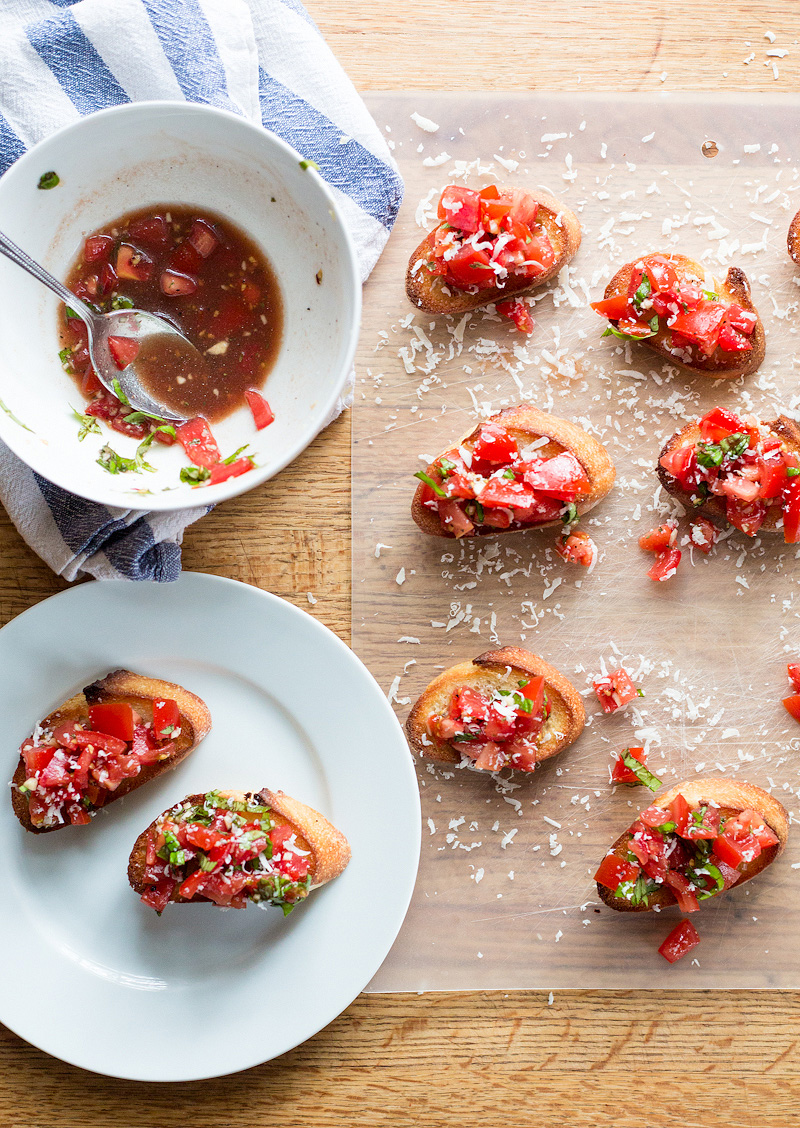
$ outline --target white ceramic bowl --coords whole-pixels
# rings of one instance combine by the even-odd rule
[[[275,422],[258,433],[246,406],[212,427],[224,457],[247,443],[258,468],[217,486],[194,489],[179,482],[179,468],[188,463],[180,447],[151,447],[154,473],[112,475],[97,464],[98,451],[107,442],[120,454],[131,457],[137,442],[105,428],[80,442],[71,407],[82,409],[83,397],[59,363],[56,296],[0,255],[0,439],[41,476],[81,496],[107,505],[163,510],[217,503],[254,487],[279,472],[307,446],[329,417],[351,370],[360,317],[360,280],[354,249],[329,189],[314,169],[301,167],[299,154],[273,134],[233,114],[197,104],[155,102],[128,105],[93,114],[47,138],[23,156],[0,179],[0,229],[62,280],[88,234],[106,222],[133,209],[160,203],[193,205],[219,212],[246,231],[263,250],[276,272],[284,302],[284,333],[279,355],[263,390],[275,413]],[[38,190],[40,174],[54,169],[61,181],[55,189]]]

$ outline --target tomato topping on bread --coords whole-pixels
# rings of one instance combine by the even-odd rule
[[[675,363],[687,369],[721,378],[749,374],[758,368],[764,356],[765,340],[763,326],[751,300],[748,279],[739,268],[731,267],[723,283],[707,279],[703,267],[681,254],[647,254],[621,268],[606,286],[604,299],[592,304],[592,308],[611,323],[605,333],[625,340],[644,343]]]
[[[782,529],[785,543],[800,543],[800,425],[783,415],[767,423],[748,417],[740,417],[727,409],[715,408],[699,420],[689,424],[671,438],[660,453],[658,474],[664,488],[679,499],[689,510],[723,518],[746,535],[753,537],[763,530]]]
[[[683,912],[696,912],[701,902],[757,875],[783,851],[788,835],[788,815],[782,805],[765,791],[751,784],[722,779],[701,779],[679,785],[661,796],[617,839],[595,873],[598,891],[605,903],[620,911],[649,911],[677,903]]]
[[[534,328],[525,305],[509,300],[544,283],[570,261],[580,246],[580,224],[572,212],[547,193],[493,185],[478,190],[452,185],[444,188],[438,204],[439,225],[420,243],[410,258],[406,279],[407,296],[414,305],[431,313],[458,313],[499,301],[498,312],[512,321],[520,331],[528,333]]]
[[[161,814],[137,839],[129,859],[128,878],[143,902],[161,913],[168,903],[211,902],[220,907],[244,908],[248,900],[263,908],[276,904],[286,914],[316,888],[342,873],[350,858],[350,849],[345,837],[318,812],[280,792],[263,791],[254,793],[212,791],[190,796]]]
[[[421,481],[412,504],[412,516],[423,531],[432,535],[456,538],[572,522],[602,499],[612,488],[616,471],[604,446],[576,424],[550,416],[531,406],[508,408],[477,426],[416,476]]]
[[[26,830],[40,833],[88,823],[97,810],[179,764],[197,745],[211,728],[211,716],[202,700],[180,686],[119,669],[88,686],[45,718],[23,743],[11,787],[13,810]]]
[[[414,705],[405,725],[411,746],[423,757],[449,763],[464,762],[477,769],[494,772],[507,767],[530,773],[538,763],[558,753],[577,739],[584,727],[585,713],[580,695],[562,674],[536,655],[517,647],[505,647],[452,667],[433,680]]]

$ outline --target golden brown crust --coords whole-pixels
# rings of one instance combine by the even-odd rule
[[[800,264],[800,210],[795,215],[789,227],[787,238],[787,247],[789,255],[796,263]]]
[[[669,439],[660,452],[657,473],[663,488],[674,497],[692,514],[701,514],[729,524],[726,516],[725,499],[712,495],[699,506],[693,505],[691,492],[683,489],[675,477],[661,465],[661,459],[687,445],[694,445],[701,440],[699,424],[695,421],[686,425]],[[787,449],[800,455],[800,425],[794,420],[782,415],[773,420],[763,422],[773,433],[784,441]],[[780,506],[770,506],[759,532],[776,532],[776,525],[782,517]]]
[[[607,495],[613,486],[616,472],[608,452],[602,444],[577,424],[545,413],[529,405],[508,407],[492,417],[477,424],[458,441],[449,445],[445,450],[464,445],[470,448],[477,439],[480,428],[485,422],[494,421],[501,423],[522,446],[546,435],[551,439],[550,443],[536,450],[541,457],[550,457],[568,449],[580,462],[590,482],[589,492],[574,499],[579,515],[583,515]],[[413,497],[411,511],[413,519],[424,533],[454,539],[454,533],[443,526],[437,515],[422,503],[423,485],[419,485]],[[525,526],[514,526],[506,530],[489,527],[476,526],[474,535],[487,535],[556,526],[562,524],[559,519]]]
[[[691,361],[687,362],[669,349],[667,342],[670,334],[668,328],[662,326],[655,336],[645,339],[641,343],[684,369],[717,379],[745,376],[757,370],[764,360],[766,339],[762,322],[753,304],[748,279],[739,267],[730,267],[724,282],[715,284],[715,290],[723,299],[736,302],[744,309],[755,314],[758,320],[751,336],[752,348],[742,355],[717,349],[708,358],[690,345]],[[632,273],[636,265],[657,252],[648,252],[620,268],[606,286],[604,296],[605,300],[627,293]],[[681,277],[694,277],[702,281],[706,275],[705,267],[685,256],[675,253],[664,253],[663,257],[670,260]]]
[[[543,191],[524,189],[540,206],[535,220],[545,228],[555,251],[555,261],[549,269],[534,279],[508,279],[505,286],[482,290],[474,294],[444,287],[442,278],[430,274],[417,264],[430,258],[436,229],[423,239],[411,256],[406,273],[406,292],[411,303],[422,310],[434,314],[460,314],[507,298],[519,296],[541,286],[560,271],[576,254],[581,242],[581,226],[574,213],[550,194]],[[512,189],[498,185],[501,192]]]
[[[766,791],[752,784],[724,778],[688,780],[671,788],[653,800],[653,804],[664,808],[680,794],[685,798],[691,808],[711,800],[719,807],[723,816],[729,817],[747,809],[755,810],[779,838],[778,845],[764,849],[758,857],[748,864],[733,888],[737,888],[759,874],[780,855],[786,846],[789,827],[788,815],[782,804]],[[622,898],[616,898],[613,891],[597,883],[597,889],[601,898],[609,907],[622,912],[645,912],[675,904],[676,899],[672,890],[665,886],[648,897],[647,904],[633,905]],[[614,842],[609,852],[624,856],[629,833],[627,829]]]
[[[122,781],[116,790],[108,794],[104,807],[175,767],[193,751],[212,727],[209,709],[199,697],[177,684],[120,669],[93,683],[57,708],[40,723],[43,730],[65,722],[84,723],[88,721],[90,705],[108,702],[126,702],[131,704],[145,722],[152,720],[152,703],[155,698],[175,699],[181,714],[181,730],[172,753],[167,759],[143,766],[138,775]],[[33,833],[46,833],[61,829],[70,823],[61,823],[53,826],[37,827],[30,820],[27,797],[17,789],[26,779],[24,762],[21,755],[12,780],[11,794],[14,812],[25,829]]]
[[[280,791],[273,793],[266,788],[256,793],[232,790],[216,792],[221,796],[241,802],[247,801],[267,806],[274,812],[276,825],[289,825],[294,832],[300,849],[311,852],[312,859],[309,869],[312,881],[311,888],[318,888],[340,875],[347,866],[351,855],[350,846],[343,834],[317,811]],[[138,837],[130,854],[128,866],[128,880],[135,892],[141,896],[149,887],[144,881],[148,838],[162,816],[158,816]],[[163,814],[187,803],[200,806],[204,799],[204,793],[196,793],[167,809]],[[182,898],[175,892],[170,899],[172,903],[182,904],[201,901],[211,903],[207,897]]]
[[[585,726],[585,712],[581,696],[564,675],[538,656],[518,647],[506,647],[492,651],[487,651],[471,661],[460,663],[443,672],[428,685],[414,705],[406,721],[406,733],[411,746],[422,757],[446,763],[459,763],[462,756],[448,744],[437,739],[428,732],[428,721],[434,715],[445,712],[454,691],[466,685],[476,689],[490,689],[507,684],[512,689],[516,689],[518,674],[530,677],[544,677],[552,711],[538,739],[537,762],[550,758],[576,741]]]

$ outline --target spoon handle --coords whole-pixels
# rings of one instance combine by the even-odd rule
[[[0,230],[0,252],[35,278],[47,286],[76,312],[90,327],[94,317],[92,310],[66,287],[35,261]]]

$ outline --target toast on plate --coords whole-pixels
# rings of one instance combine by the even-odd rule
[[[69,825],[86,825],[96,811],[174,768],[194,750],[211,728],[211,716],[205,703],[193,693],[174,683],[119,669],[90,684],[43,719],[21,746],[19,761],[11,783],[13,811],[25,829],[35,833],[51,832]]]
[[[599,441],[575,423],[549,415],[528,404],[507,408],[472,428],[417,476],[421,481],[412,500],[412,517],[422,531],[430,535],[453,538],[573,523],[609,493],[615,478],[615,468],[608,453]]]
[[[758,369],[765,356],[765,334],[761,320],[753,304],[747,277],[739,267],[730,267],[723,282],[711,278],[701,264],[677,253],[655,253],[644,255],[620,268],[607,285],[603,300],[592,304],[593,309],[609,320],[607,332],[625,340],[642,343],[668,360],[690,371],[716,379],[748,375]]]
[[[724,521],[751,537],[767,532],[782,532],[786,544],[800,543],[800,425],[794,420],[782,415],[770,421],[759,421],[751,416],[741,417],[726,409],[714,408],[699,420],[687,424],[671,437],[661,451],[657,470],[662,486],[689,511]]]
[[[249,900],[261,907],[278,904],[286,914],[312,891],[339,876],[350,861],[350,848],[345,836],[316,810],[282,793],[264,789],[258,792],[216,791],[191,795],[162,813],[138,836],[129,858],[128,881],[141,900],[161,913],[168,903],[212,902],[221,907],[243,908]]]
[[[625,912],[646,912],[676,904],[685,912],[697,910],[700,902],[752,879],[774,861],[785,848],[789,829],[788,815],[781,803],[756,785],[725,778],[696,779],[675,786],[658,797],[612,845],[595,876],[599,897],[613,909]]]
[[[555,755],[578,739],[585,725],[585,711],[580,694],[561,673],[538,656],[515,646],[483,653],[471,661],[458,663],[435,678],[416,701],[406,721],[406,732],[412,748],[423,757],[445,763],[458,763],[466,759],[477,769],[492,772],[507,767],[529,772],[539,763]]]
[[[581,227],[575,214],[547,192],[492,185],[479,191],[452,185],[445,188],[438,206],[439,225],[422,240],[410,257],[406,275],[406,293],[412,304],[432,314],[459,314],[496,302],[506,302],[544,284],[573,258],[581,243]],[[512,310],[499,310],[516,321]]]

